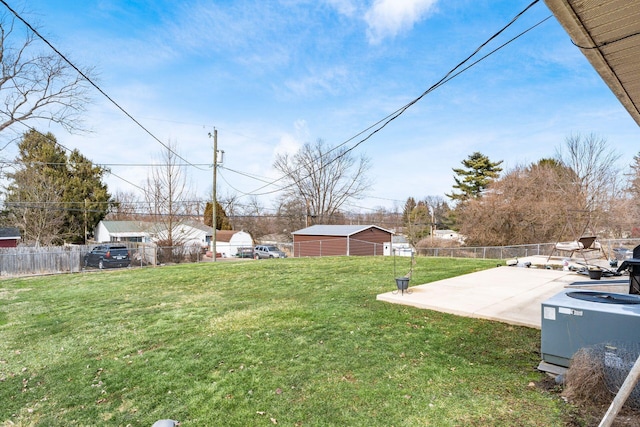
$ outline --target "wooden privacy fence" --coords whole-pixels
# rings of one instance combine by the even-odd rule
[[[28,247],[6,248],[0,249],[0,276],[15,276],[45,274],[77,272],[82,271],[84,254],[88,251],[87,247],[81,246],[70,246],[68,247]]]
[[[84,257],[95,245],[56,246],[52,247],[32,247],[0,248],[0,277],[6,277],[66,273],[77,273],[84,271]],[[154,246],[139,244],[128,244],[132,268],[159,264],[158,255],[160,251],[185,254],[184,248],[158,248]],[[202,256],[190,256],[189,260],[200,261]]]

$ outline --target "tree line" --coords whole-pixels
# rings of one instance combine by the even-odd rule
[[[462,161],[463,168],[453,168],[455,182],[452,192],[447,195],[453,205],[446,210],[445,219],[426,221],[427,217],[436,213],[427,202],[417,203],[411,197],[405,206],[404,223],[409,236],[416,234],[412,244],[429,234],[421,224],[441,224],[459,232],[468,246],[496,246],[553,242],[563,240],[573,240],[585,234],[592,234],[604,238],[621,238],[640,237],[640,154],[635,156],[627,171],[621,171],[616,165],[621,156],[608,147],[607,140],[592,134],[585,135],[578,134],[569,136],[553,156],[525,165],[518,165],[504,172],[501,167],[502,161],[493,161],[478,151]],[[423,245],[428,246],[431,242],[423,240]]]
[[[403,233],[412,246],[441,246],[444,242],[437,239],[436,230],[449,229],[459,232],[469,246],[491,246],[542,243],[574,239],[584,233],[610,238],[640,237],[640,154],[636,155],[625,174],[615,167],[620,156],[608,147],[606,140],[593,135],[572,135],[554,156],[502,171],[502,161],[493,161],[480,152],[474,152],[461,162],[463,167],[452,169],[454,183],[446,201],[443,196],[409,197],[403,206],[390,209],[381,208],[365,214],[354,214],[343,208],[346,203],[363,196],[371,184],[366,175],[369,161],[366,157],[352,158],[348,152],[330,146],[321,140],[305,144],[296,154],[278,156],[273,166],[283,174],[284,189],[271,214],[264,214],[271,209],[254,197],[241,204],[238,195],[226,194],[216,201],[216,230],[234,229],[247,231],[255,237],[278,233],[286,240],[292,231],[316,224],[371,223]],[[39,245],[86,242],[101,219],[152,221],[165,231],[163,245],[172,246],[182,244],[174,231],[186,220],[199,221],[210,226],[212,221],[212,203],[193,194],[188,187],[186,173],[177,153],[177,143],[169,143],[144,183],[142,195],[118,192],[112,196],[103,180],[110,169],[95,165],[77,150],[65,151],[52,134],[29,129],[18,143],[18,153],[13,171],[6,173],[5,202],[1,217],[2,225],[20,228],[24,243]]]

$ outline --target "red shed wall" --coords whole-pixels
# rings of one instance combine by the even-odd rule
[[[294,257],[329,256],[352,255],[383,255],[383,244],[391,241],[391,233],[372,227],[355,234],[348,238],[343,236],[311,235],[299,235],[297,234],[293,236],[293,247]]]
[[[308,257],[327,256],[346,255],[347,253],[346,237],[335,236],[301,235],[293,235],[294,257]]]
[[[0,248],[6,248],[17,247],[17,244],[18,240],[16,239],[8,239],[4,240],[0,240]]]
[[[385,231],[374,227],[373,227],[355,234],[351,236],[349,251],[350,255],[383,255],[383,244],[391,241],[391,233]]]

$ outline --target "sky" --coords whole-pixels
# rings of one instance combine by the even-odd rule
[[[355,157],[366,156],[372,165],[367,177],[373,182],[367,195],[344,206],[347,211],[366,213],[378,208],[401,209],[408,197],[444,196],[452,191],[455,167],[477,150],[508,169],[554,156],[569,136],[593,134],[608,141],[608,147],[620,155],[620,168],[627,168],[639,150],[640,129],[540,0],[474,57],[473,62],[550,16],[546,21],[430,92],[378,132],[359,144],[372,126],[420,96],[501,29],[530,4],[530,0],[152,0],[127,1],[109,0],[6,0],[15,9],[76,66],[93,69],[94,82],[147,130],[141,128],[95,89],[84,122],[90,133],[70,134],[48,123],[38,123],[38,131],[51,131],[64,146],[78,150],[95,163],[107,165],[113,173],[105,178],[111,192],[140,190],[151,170],[148,165],[160,162],[164,144],[175,144],[178,153],[191,164],[186,169],[191,190],[199,197],[210,198],[212,187],[213,130],[218,131],[218,149],[226,152],[218,172],[218,196],[236,195],[240,204],[256,199],[269,211],[280,194],[278,184],[265,186],[280,176],[272,167],[277,154],[294,153],[305,143],[322,139],[332,147],[344,143]],[[2,154],[14,158],[15,145],[9,145]]]

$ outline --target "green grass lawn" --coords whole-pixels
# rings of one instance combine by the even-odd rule
[[[0,424],[30,426],[149,426],[162,417],[180,420],[183,426],[419,426],[562,426],[567,406],[555,396],[530,385],[544,376],[535,369],[539,361],[539,330],[456,316],[376,301],[376,295],[394,289],[393,257],[337,257],[191,264],[142,269],[108,271],[0,281]],[[411,286],[495,266],[496,261],[418,258]]]

